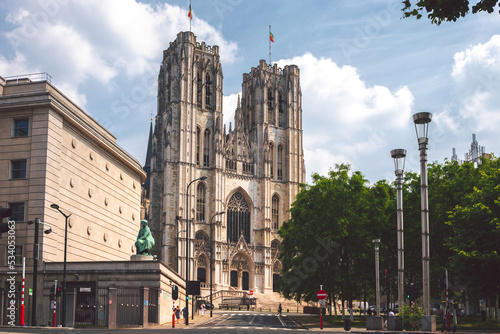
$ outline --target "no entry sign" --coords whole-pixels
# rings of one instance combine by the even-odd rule
[[[326,291],[322,290],[319,290],[317,293],[317,295],[318,299],[322,300],[326,298]]]

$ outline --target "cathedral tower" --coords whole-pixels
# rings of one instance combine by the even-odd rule
[[[216,291],[232,288],[267,293],[274,291],[281,267],[278,257],[281,242],[277,232],[282,224],[289,218],[289,209],[299,189],[299,184],[305,182],[302,136],[302,112],[299,68],[293,64],[281,69],[276,66],[268,66],[264,60],[249,73],[243,75],[242,98],[238,98],[234,121],[227,131],[223,124],[222,101],[223,97],[222,72],[218,47],[198,43],[192,32],[181,32],[164,52],[158,80],[158,107],[151,154],[150,225],[158,246],[154,249],[159,258],[184,276],[186,259],[186,228],[190,230],[190,277],[207,283],[212,277]],[[208,178],[192,184],[186,194],[187,184],[203,176]],[[210,255],[210,241],[213,236],[214,252]],[[214,271],[210,272],[209,265],[212,254]]]

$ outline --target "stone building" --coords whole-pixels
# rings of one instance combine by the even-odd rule
[[[289,209],[299,190],[299,184],[305,182],[302,130],[302,108],[299,67],[290,64],[282,69],[268,64],[263,60],[248,73],[243,74],[242,93],[235,112],[234,127],[225,128],[223,120],[223,75],[218,46],[211,46],[198,42],[192,32],[181,32],[164,53],[158,79],[158,106],[151,148],[150,179],[150,224],[157,243],[156,255],[185,278],[186,264],[186,228],[189,228],[190,251],[189,256],[190,279],[209,283],[210,236],[212,231],[214,243],[214,268],[213,273],[214,291],[231,289],[254,290],[259,293],[271,293],[281,268],[278,256],[280,245],[278,229],[289,217]],[[206,175],[206,180],[196,180]],[[186,227],[186,218],[190,223]]]
[[[146,180],[146,175],[139,162],[117,145],[114,136],[51,84],[51,77],[44,73],[13,78],[0,78],[0,206],[12,208],[13,213],[9,220],[15,220],[15,249],[9,254],[6,234],[0,240],[0,270],[1,290],[5,287],[8,272],[15,271],[19,274],[16,279],[17,283],[21,283],[22,257],[26,257],[26,287],[31,288],[33,284],[34,225],[25,224],[37,218],[51,227],[52,232],[48,234],[42,233],[42,226],[39,234],[39,266],[38,287],[45,287],[38,290],[37,309],[40,308],[39,319],[49,319],[48,292],[51,282],[43,281],[46,263],[64,261],[65,217],[50,205],[57,204],[62,212],[69,215],[67,237],[67,262],[87,262],[87,270],[92,271],[92,261],[129,261],[131,255],[135,253],[134,245],[140,225],[141,184]],[[9,269],[6,254],[15,255],[15,266]],[[52,272],[52,279],[62,280],[61,271]],[[67,281],[76,281],[72,273]],[[43,229],[48,230],[49,226],[45,225]]]

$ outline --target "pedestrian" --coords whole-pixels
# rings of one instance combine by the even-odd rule
[[[201,315],[204,316],[205,314],[206,307],[204,302],[201,306]]]
[[[184,307],[182,311],[183,317],[185,319],[189,318],[188,317],[187,311],[187,307]]]
[[[392,309],[389,309],[388,317],[389,316],[395,316],[395,315]]]
[[[178,304],[175,310],[175,314],[178,321],[180,318],[180,308]]]
[[[281,316],[282,310],[282,306],[280,302],[278,309],[278,315]]]
[[[370,307],[367,311],[367,315],[370,317],[372,314],[372,310]]]

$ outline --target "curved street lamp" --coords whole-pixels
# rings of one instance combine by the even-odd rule
[[[419,146],[420,156],[421,188],[421,213],[422,235],[422,256],[423,278],[423,303],[424,315],[429,316],[430,314],[430,260],[429,229],[428,187],[427,170],[427,156],[428,134],[428,127],[433,115],[428,112],[421,112],[413,115],[413,119]]]
[[[48,224],[40,221],[38,217],[33,221],[28,221],[27,224],[30,225],[35,224],[35,232],[34,241],[35,245],[33,252],[34,266],[33,271],[34,269],[33,276],[33,298],[31,318],[32,318],[31,323],[32,326],[37,326],[36,315],[36,308],[37,286],[38,263],[39,255],[39,224],[45,225],[49,226],[49,230],[45,230],[43,233],[48,234],[52,232],[52,227]]]
[[[406,149],[395,149],[391,151],[391,156],[394,160],[396,180],[397,184],[397,233],[398,255],[398,301],[399,309],[401,310],[404,303],[404,236],[403,213],[403,196],[402,187],[406,153]]]
[[[64,249],[64,253],[63,276],[63,285],[62,289],[63,289],[62,293],[63,297],[62,302],[62,326],[65,327],[66,325],[66,277],[67,255],[67,235],[68,223],[68,219],[71,215],[72,214],[67,215],[61,211],[59,206],[56,204],[51,204],[50,207],[59,211],[65,218],[65,226]]]
[[[213,315],[213,298],[212,300],[213,281],[213,236],[212,221],[214,217],[225,214],[225,211],[221,211],[223,212],[218,212],[216,213],[211,217],[209,226],[210,228],[210,280],[210,317],[214,316]]]
[[[190,232],[189,221],[189,188],[191,184],[199,180],[205,180],[209,177],[205,176],[192,180],[187,186],[186,193],[186,283],[185,290],[186,316],[185,322],[187,326],[189,323],[189,309],[188,304],[189,300],[188,293],[189,271],[189,236]]]

